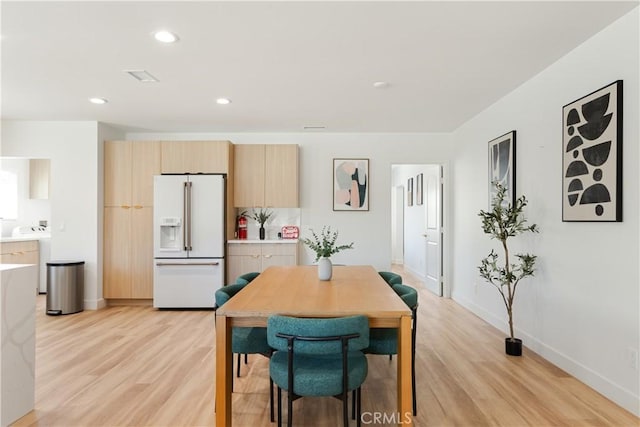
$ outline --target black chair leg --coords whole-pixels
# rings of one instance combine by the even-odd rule
[[[293,426],[292,421],[292,414],[293,410],[292,406],[293,402],[293,394],[292,390],[288,390],[288,404],[287,409],[288,413],[287,414],[288,418],[287,421],[287,425],[288,427],[292,427]]]
[[[355,388],[352,392],[352,420],[355,420],[356,412],[356,390]]]
[[[245,365],[248,364],[248,354],[246,354],[245,353],[244,358]]]
[[[415,355],[413,355],[412,362],[412,388],[413,408],[413,415],[416,416],[417,414],[417,410],[416,391],[416,387],[415,366]]]
[[[412,361],[411,359],[412,367],[412,386],[413,408],[413,415],[417,417],[417,408],[416,385],[416,376],[415,363],[417,326],[417,306],[412,309],[413,326],[412,324]]]
[[[357,426],[360,427],[361,425],[361,395],[362,391],[360,386],[357,390]]]
[[[282,391],[280,387],[278,385],[277,390],[277,394],[278,406],[277,411],[278,427],[282,427],[282,407],[281,403],[282,399]]]
[[[273,388],[274,384],[272,379],[270,377],[270,422],[274,422],[275,421],[274,416],[274,395]]]
[[[343,407],[343,423],[344,427],[348,427],[349,423],[348,410],[348,398],[349,394],[347,390],[343,390],[345,391],[342,393]]]
[[[237,355],[237,377],[240,377],[241,358],[241,354],[239,352]]]
[[[390,362],[392,360],[392,356],[390,353],[389,358]]]

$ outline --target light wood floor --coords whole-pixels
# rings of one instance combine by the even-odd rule
[[[38,301],[36,352],[36,409],[18,421],[16,426],[214,426],[215,337],[213,311],[157,311],[149,307],[116,307],[57,317],[46,316],[43,296]],[[408,274],[401,272],[406,282],[417,287],[420,292],[417,349],[418,414],[415,426],[639,426],[640,420],[526,349],[522,358],[504,356],[503,345],[504,335],[452,301],[433,296]],[[234,427],[271,427],[268,418],[268,363],[264,357],[250,356],[248,365],[242,367],[242,377],[236,380],[233,402]],[[391,415],[395,410],[395,363],[382,356],[369,356],[369,374],[363,389],[363,412],[385,412]],[[332,427],[340,424],[340,402],[330,398],[306,398],[294,402],[294,422],[295,426]]]

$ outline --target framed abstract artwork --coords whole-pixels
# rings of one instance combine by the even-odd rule
[[[369,211],[369,159],[345,159],[333,158],[333,211]]]
[[[489,192],[489,208],[497,192],[494,183],[498,183],[506,188],[506,195],[505,200],[513,205],[515,201],[515,161],[516,139],[516,131],[513,130],[488,142],[489,172],[488,180]]]
[[[421,173],[417,175],[416,180],[416,205],[423,205],[423,174]]]
[[[622,154],[623,82],[618,80],[579,99],[563,106],[562,151],[563,162],[562,183],[562,221],[571,221],[622,222]]]
[[[407,181],[407,206],[413,206],[413,178],[409,178]]]

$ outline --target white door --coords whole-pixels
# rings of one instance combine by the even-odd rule
[[[438,165],[428,166],[425,176],[424,190],[425,194],[426,216],[425,220],[426,230],[424,234],[426,247],[426,259],[425,284],[428,289],[439,296],[443,295],[442,283],[441,279],[442,273],[442,181],[441,177],[442,173],[442,167]]]

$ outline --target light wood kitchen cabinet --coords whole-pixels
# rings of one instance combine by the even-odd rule
[[[231,144],[229,141],[162,141],[162,164],[161,169],[162,173],[229,173],[229,167]]]
[[[6,242],[0,243],[0,263],[5,264],[34,264],[39,266],[39,242],[36,240],[32,240],[28,241],[22,241]]]
[[[161,144],[156,141],[107,141],[104,148],[104,202],[103,289],[104,297],[108,299],[153,299],[153,175],[160,175],[161,159]]]
[[[153,206],[153,176],[161,173],[161,146],[159,141],[106,141],[104,149],[104,200],[105,206]]]
[[[297,265],[297,249],[298,245],[295,243],[236,243],[230,242],[228,245],[227,257],[228,256],[227,268],[228,272],[227,279],[228,284],[234,283],[237,277],[248,272],[261,272],[268,267],[276,265],[278,266]]]
[[[29,159],[29,199],[49,199],[50,173],[50,159]]]
[[[234,207],[298,207],[298,146],[291,144],[276,144],[270,145],[252,144],[234,145],[235,157],[234,186]]]
[[[149,299],[153,297],[153,207],[133,207],[129,208],[115,207],[106,207],[104,217],[104,274],[103,278],[104,286],[104,297],[116,299]]]

